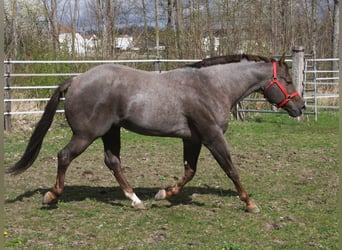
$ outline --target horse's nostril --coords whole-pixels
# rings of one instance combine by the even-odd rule
[[[302,109],[305,110],[306,108],[305,104],[304,106],[303,104]]]

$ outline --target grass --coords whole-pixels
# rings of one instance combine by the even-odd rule
[[[232,184],[205,148],[201,152],[197,174],[178,196],[166,201],[154,201],[153,197],[159,188],[174,184],[183,174],[181,141],[177,139],[146,137],[123,131],[122,136],[122,158],[125,174],[139,196],[144,202],[148,209],[144,211],[137,211],[132,208],[103,162],[102,144],[99,139],[85,153],[73,161],[67,173],[66,189],[55,209],[48,209],[41,206],[42,195],[53,186],[56,172],[56,153],[68,142],[70,131],[61,118],[56,121],[48,134],[38,159],[30,169],[18,176],[5,176],[5,249],[228,249],[235,250],[248,249],[338,249],[337,208],[338,170],[337,153],[339,117],[337,113],[320,113],[318,122],[305,120],[299,123],[283,115],[254,115],[244,122],[232,121],[226,135],[229,142],[233,160],[238,169],[243,184],[262,209],[260,214],[251,214],[244,212],[244,204],[239,200]],[[13,164],[23,152],[30,134],[30,122],[5,135],[5,166]]]

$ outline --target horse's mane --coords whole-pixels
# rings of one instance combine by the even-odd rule
[[[190,67],[197,68],[207,67],[220,64],[234,63],[239,62],[244,59],[251,61],[260,62],[258,61],[270,62],[271,60],[272,59],[266,57],[254,55],[242,54],[236,54],[232,55],[220,56],[209,58],[203,59],[203,60],[192,64],[186,65],[186,67]]]

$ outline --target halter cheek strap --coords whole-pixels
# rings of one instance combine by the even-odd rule
[[[277,78],[277,75],[276,62],[272,62],[273,70],[273,78],[264,90],[264,95],[266,99],[266,92],[267,92],[269,88],[275,84],[284,95],[284,100],[277,104],[274,104],[278,107],[276,108],[281,108],[285,106],[289,101],[291,99],[292,99],[298,95],[299,95],[299,92],[293,92],[292,94],[288,94],[288,93],[284,87],[279,81]]]

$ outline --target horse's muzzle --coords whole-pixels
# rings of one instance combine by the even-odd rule
[[[295,104],[291,101],[289,102],[288,103],[288,104],[283,107],[288,113],[291,117],[298,117],[302,115],[305,108],[305,104]]]
[[[305,104],[301,105],[298,105],[299,115],[297,116],[301,116],[304,112],[304,111],[306,108]]]

